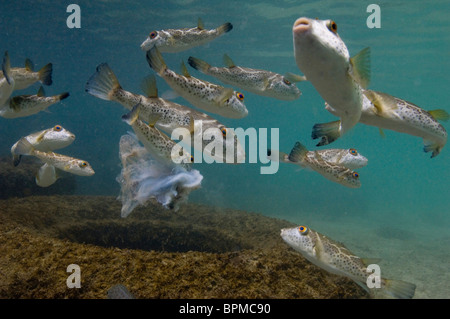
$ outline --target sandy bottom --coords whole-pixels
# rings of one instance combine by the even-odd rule
[[[414,298],[423,299],[450,299],[450,236],[445,222],[438,224],[431,224],[418,220],[405,219],[398,223],[392,223],[393,219],[381,214],[373,214],[368,218],[341,215],[332,217],[305,214],[302,218],[290,216],[283,216],[287,220],[297,223],[311,223],[310,227],[342,243],[358,256],[366,258],[380,258],[379,265],[383,277],[402,280],[416,284],[416,290]]]
[[[290,222],[253,213],[191,204],[184,206],[177,212],[169,211],[153,204],[138,208],[125,219],[120,217],[121,204],[113,197],[60,195],[56,196],[33,196],[0,200],[0,298],[106,298],[108,290],[116,284],[122,284],[137,298],[294,298],[298,299],[309,298],[321,299],[332,298],[367,298],[368,294],[351,280],[326,273],[308,262],[284,243],[280,236],[280,228],[294,226]],[[67,272],[67,267],[72,264],[79,265],[81,288],[69,288],[66,281],[72,273]]]

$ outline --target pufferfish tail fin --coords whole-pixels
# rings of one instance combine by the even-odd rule
[[[442,150],[443,146],[436,143],[434,143],[430,141],[424,140],[424,149],[423,147],[424,152],[432,152],[431,158],[433,158],[440,154],[441,150]]]
[[[96,71],[90,78],[87,82],[85,87],[85,91],[90,94],[98,98],[105,100],[111,100],[113,95],[116,90],[121,89],[121,87],[117,78],[112,70],[107,63],[102,63],[97,66]]]
[[[13,79],[11,73],[10,59],[8,51],[5,51],[5,52],[2,64],[2,71],[5,78],[8,84],[10,85],[13,83]]]
[[[17,143],[15,150],[15,154],[20,155],[32,155],[34,150],[34,148],[32,144],[24,137],[23,136]]]
[[[411,283],[399,280],[384,279],[383,282],[381,289],[382,289],[383,293],[390,295],[392,297],[400,299],[412,299],[415,293],[416,285]]]
[[[207,74],[207,73],[211,66],[206,62],[197,58],[191,56],[188,58],[188,62],[190,66],[199,71],[205,74]]]
[[[231,23],[228,22],[223,24],[217,28],[217,32],[220,36],[221,35],[228,32],[232,30],[233,26]]]
[[[307,155],[308,151],[306,147],[302,144],[300,142],[296,142],[293,148],[289,154],[288,157],[289,161],[294,162],[302,162],[303,160]]]
[[[316,139],[320,138],[321,139],[319,143],[315,146],[320,146],[327,145],[333,142],[339,138],[340,136],[339,127],[340,129],[340,121],[332,121],[334,122],[324,123],[320,123],[316,124],[313,126],[312,135],[312,139]]]
[[[38,71],[39,77],[39,81],[43,84],[49,86],[52,84],[52,63],[48,63],[48,64],[44,66]]]
[[[20,163],[22,155],[13,154],[13,163],[14,167],[17,167]]]

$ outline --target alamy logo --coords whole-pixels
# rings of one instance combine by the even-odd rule
[[[369,289],[374,288],[381,288],[381,270],[378,264],[371,264],[367,266],[366,272],[370,274],[367,279],[366,284]]]
[[[366,10],[370,14],[366,21],[367,27],[371,29],[376,28],[381,28],[381,10],[379,5],[375,4],[369,4]]]
[[[67,13],[71,13],[68,17],[66,21],[66,23],[67,27],[71,29],[76,28],[81,28],[81,10],[79,5],[75,4],[70,4],[69,6],[68,4],[66,11]]]
[[[193,132],[186,128],[182,127],[175,129],[171,135],[171,140],[179,140],[172,150],[172,161],[179,165],[181,161],[179,155],[182,149],[187,151],[192,154],[194,163],[243,163],[246,161],[253,164],[257,163],[266,164],[270,164],[260,168],[260,174],[275,174],[278,170],[280,162],[269,159],[267,155],[268,147],[268,128],[248,128],[245,130],[242,128],[225,128],[211,127],[203,130],[203,122],[195,119],[193,127],[195,128]],[[279,128],[270,128],[270,140],[272,149],[279,149]],[[248,139],[248,152],[246,152],[246,142]]]
[[[80,267],[76,264],[71,264],[67,267],[66,272],[71,273],[68,277],[66,281],[66,284],[68,288],[81,288],[81,271]]]

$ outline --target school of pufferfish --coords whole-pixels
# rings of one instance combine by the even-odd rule
[[[203,176],[191,167],[195,159],[169,137],[176,130],[184,128],[179,138],[192,142],[208,128],[214,133],[210,140],[201,139],[202,144],[188,143],[219,162],[240,163],[245,160],[245,152],[233,131],[203,111],[238,120],[248,115],[243,93],[190,76],[184,63],[180,75],[167,67],[161,53],[180,52],[208,43],[233,29],[230,22],[208,31],[199,18],[197,27],[152,31],[140,47],[145,51],[148,64],[177,94],[201,111],[158,97],[155,75],[144,79],[142,87],[146,96],[132,93],[123,89],[108,63],[101,63],[86,84],[86,92],[98,98],[119,103],[130,111],[121,118],[132,127],[136,136],[124,135],[120,142],[120,153],[123,169],[117,180],[121,184],[122,216],[126,217],[137,205],[144,205],[149,198],[155,198],[165,207],[178,209],[179,205],[186,200],[190,191],[199,187]],[[384,93],[367,89],[370,79],[370,49],[366,48],[352,58],[337,32],[337,24],[331,20],[321,20],[302,17],[295,21],[292,32],[296,63],[304,76],[288,73],[283,75],[265,70],[236,66],[228,55],[224,55],[225,67],[215,67],[195,57],[188,57],[189,65],[203,74],[213,77],[221,82],[251,93],[286,101],[296,100],[302,95],[295,83],[309,80],[324,100],[328,111],[338,117],[338,121],[313,125],[312,138],[320,140],[317,146],[328,145],[342,136],[359,122],[376,127],[409,134],[424,139],[424,152],[432,152],[432,157],[438,156],[447,141],[447,131],[438,121],[450,118],[445,110],[426,111],[411,103]],[[34,156],[45,162],[36,175],[36,185],[47,187],[57,182],[59,170],[82,176],[92,176],[94,171],[88,162],[53,152],[70,145],[76,136],[58,124],[51,128],[23,137],[11,147],[15,167],[19,165],[21,156],[28,155]],[[281,230],[283,240],[313,263],[330,272],[349,277],[366,289],[367,267],[368,261],[355,256],[342,245],[305,226]],[[0,115],[6,119],[33,115],[68,97],[68,92],[46,98],[41,86],[38,94],[11,96],[14,91],[26,88],[38,81],[45,85],[52,85],[52,64],[50,63],[37,72],[33,70],[31,61],[27,60],[25,68],[10,68],[9,53],[5,52],[0,79]],[[367,165],[367,159],[354,149],[329,149],[309,151],[298,141],[289,154],[276,150],[268,150],[268,159],[312,169],[331,181],[350,188],[361,187],[359,174],[354,170]],[[381,278],[378,290],[369,290],[375,294],[381,291],[397,298],[413,298],[415,285],[406,282]],[[233,153],[222,152],[232,147]]]

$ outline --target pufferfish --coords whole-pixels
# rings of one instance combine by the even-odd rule
[[[444,127],[438,122],[439,120],[446,121],[450,118],[447,111],[440,109],[427,111],[412,103],[385,93],[369,90],[365,90],[363,107],[360,122],[364,124],[377,127],[380,129],[387,129],[423,138],[425,152],[432,152],[432,158],[438,155],[446,144],[447,138],[447,133]],[[312,136],[313,139],[321,139],[317,146],[326,145],[334,141],[339,138],[339,120],[333,122],[317,124],[313,127]]]
[[[40,151],[47,152],[67,147],[75,140],[75,135],[71,132],[66,129],[58,124],[53,127],[30,134],[24,137],[35,149]],[[18,141],[11,147],[11,151],[13,158],[13,163],[16,167],[20,162],[21,157],[16,151]]]
[[[338,129],[339,136],[342,136],[357,124],[360,119],[363,102],[363,95],[362,90],[368,87],[370,79],[370,48],[364,49],[350,59],[349,51],[337,32],[337,24],[331,20],[319,20],[303,17],[296,20],[292,30],[293,34],[294,52],[297,65],[308,80],[327,103],[326,109],[340,117],[340,121]]]
[[[301,92],[295,84],[295,82],[306,81],[305,77],[290,73],[283,75],[266,70],[247,68],[249,67],[236,66],[229,56],[226,53],[223,57],[226,67],[215,67],[200,59],[191,56],[188,59],[188,63],[197,70],[207,75],[213,76],[223,83],[235,86],[246,91],[263,96],[289,101],[297,99],[301,96]]]
[[[25,137],[19,140],[17,144],[15,149],[15,153],[19,155],[25,155],[32,156],[36,157],[49,165],[53,166],[58,169],[62,170],[69,173],[81,176],[89,176],[94,175],[94,171],[90,164],[86,161],[68,156],[51,152],[45,152],[37,150]]]
[[[305,146],[298,142],[296,142],[289,155],[280,152],[272,154],[271,150],[268,151],[269,158],[276,158],[278,156],[280,161],[286,163],[298,164],[300,167],[310,169],[318,173],[329,180],[349,188],[357,188],[361,187],[361,183],[358,175],[360,174],[345,166],[324,160],[317,151],[308,151]],[[364,163],[363,159],[359,164]]]
[[[157,48],[153,47],[146,55],[148,64],[159,76],[163,78],[170,87],[178,94],[195,106],[205,111],[220,115],[224,117],[239,119],[248,116],[248,111],[244,103],[244,94],[235,91],[231,88],[226,88],[191,76],[183,63],[183,75],[178,74],[167,67],[161,54]]]
[[[122,120],[131,126],[136,134],[137,137],[155,160],[168,167],[175,167],[178,165],[188,169],[194,161],[194,157],[182,148],[176,148],[178,145],[165,134],[154,127],[160,116],[156,116],[148,125],[138,118],[140,109],[139,107],[140,103],[134,106],[130,112],[122,116]]]
[[[52,105],[57,103],[69,97],[69,92],[66,92],[52,96],[45,96],[45,92],[42,85],[36,95],[19,95],[9,98],[6,102],[3,108],[0,109],[0,116],[10,119],[30,116],[38,113],[45,110]]]
[[[377,260],[373,259],[363,259],[355,255],[346,248],[343,244],[339,243],[308,227],[302,226],[281,229],[281,237],[288,245],[298,252],[302,253],[302,256],[315,265],[333,274],[347,277],[351,279],[374,296],[385,297],[391,297],[403,299],[411,299],[415,293],[416,285],[405,281],[387,279],[380,276],[379,281],[379,288],[374,284],[373,288],[369,288],[368,281],[371,281],[372,272],[368,272],[368,265]]]
[[[231,23],[226,23],[214,29],[208,30],[205,29],[202,21],[199,17],[197,27],[180,29],[171,29],[156,31],[152,31],[147,38],[141,45],[142,50],[147,51],[156,46],[160,52],[167,52],[171,53],[183,51],[198,46],[203,45],[217,38],[230,31],[233,27]]]
[[[348,168],[352,170],[358,169],[367,165],[368,159],[357,151],[355,148],[351,148],[349,149],[326,149],[311,151],[307,151],[307,156],[313,159],[320,159],[324,161],[335,165],[342,166]],[[269,150],[268,153],[269,159],[274,160],[278,160],[284,163],[295,163],[289,160],[289,154],[284,153],[279,151]]]
[[[113,71],[106,62],[97,66],[96,71],[90,78],[86,84],[86,92],[98,98],[119,103],[126,108],[131,111],[134,105],[139,104],[138,118],[147,123],[152,121],[156,116],[160,116],[155,124],[155,128],[162,130],[170,136],[179,128],[186,128],[187,134],[183,136],[183,140],[191,140],[191,144],[196,149],[219,162],[234,163],[241,163],[245,161],[245,150],[239,141],[233,130],[228,128],[217,120],[203,112],[198,111],[193,108],[182,105],[159,97],[156,83],[156,79],[153,74],[145,78],[142,83],[142,88],[146,96],[136,94],[126,90],[122,87]],[[207,147],[213,138],[216,142],[215,135],[209,139],[204,137],[203,132],[208,130],[219,130],[223,138],[222,143],[223,149],[228,150],[233,150],[233,152],[216,152]],[[195,143],[196,140],[201,140],[201,143]]]
[[[34,65],[30,59],[25,59],[25,68],[16,67],[11,69],[11,74],[15,81],[14,90],[18,90],[25,89],[37,82],[41,83],[48,86],[52,84],[52,63],[48,63],[39,70],[34,72]]]
[[[2,63],[2,68],[0,72],[0,110],[2,110],[7,103],[14,89],[15,83],[13,76],[12,78],[11,70],[10,59],[8,51],[5,51]]]

